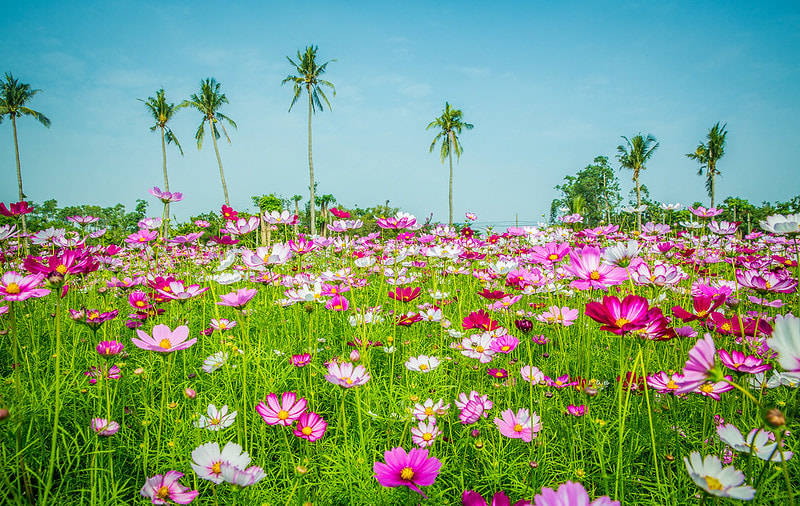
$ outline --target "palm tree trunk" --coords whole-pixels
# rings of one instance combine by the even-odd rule
[[[716,171],[713,163],[710,163],[708,170],[710,171],[711,179],[710,198],[711,196],[711,208],[714,208],[715,204],[715,175]]]
[[[313,107],[311,91],[310,87],[307,87],[309,103],[308,118],[308,158],[309,166],[310,188],[310,226],[311,236],[316,235],[316,221],[315,199],[314,176],[312,157],[312,137],[311,122]]]
[[[211,135],[219,168],[222,186],[224,194],[225,203],[226,207],[230,205],[229,201],[228,192],[223,170],[223,166],[221,160],[218,149],[214,127],[214,125],[211,119],[209,119],[209,123],[211,128]]]
[[[449,170],[449,226],[452,226],[453,222],[453,176],[452,153],[452,145],[451,140],[452,132],[449,132],[447,141],[448,143]]]
[[[19,152],[17,130],[16,126],[15,115],[11,113],[12,126],[14,141],[16,163],[16,167],[18,183],[18,193],[20,202],[24,201],[24,197],[21,172],[21,168]],[[29,251],[28,247],[27,228],[25,216],[23,213],[21,219],[23,238],[24,252],[27,257]]]
[[[161,126],[161,136],[162,152],[163,172],[165,188],[165,192],[169,192],[169,186],[167,172],[166,150],[165,145],[165,137],[164,128],[165,127]],[[168,227],[170,207],[169,201],[165,203],[164,218],[164,223],[162,236],[166,238],[168,234],[169,226]]]
[[[295,200],[295,215],[299,217],[299,201]],[[293,231],[295,236],[297,235],[298,231],[298,225],[296,222],[293,226]]]
[[[634,178],[636,186],[637,202],[637,230],[641,231],[641,210],[639,209],[641,206],[641,197],[640,186],[639,182],[638,173],[636,173]]]

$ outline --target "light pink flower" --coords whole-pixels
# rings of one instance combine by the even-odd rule
[[[198,340],[195,338],[187,340],[189,333],[189,326],[182,325],[172,330],[166,325],[162,324],[153,326],[152,337],[143,331],[137,329],[136,331],[139,338],[132,338],[133,344],[141,349],[166,353],[186,349],[193,345]]]

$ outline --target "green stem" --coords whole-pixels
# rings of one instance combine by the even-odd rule
[[[48,467],[46,484],[42,500],[42,504],[46,504],[52,485],[54,468],[57,455],[57,446],[59,421],[61,405],[60,400],[61,370],[61,305],[60,288],[56,293],[55,329],[56,335],[55,357],[54,398],[54,418],[52,430],[50,460]]]

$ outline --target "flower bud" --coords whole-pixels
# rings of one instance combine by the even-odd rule
[[[352,350],[349,356],[351,361],[353,361],[354,362],[359,360],[360,358],[360,354],[358,350]]]
[[[5,408],[1,409],[0,410],[0,420],[4,420],[8,418],[9,416],[9,410]]]
[[[765,420],[770,426],[775,428],[780,427],[786,424],[786,420],[785,416],[782,411],[776,408],[771,408],[773,409],[768,410],[765,416]]]
[[[190,388],[186,388],[184,391],[185,394],[187,398],[194,399],[196,396],[196,391]]]

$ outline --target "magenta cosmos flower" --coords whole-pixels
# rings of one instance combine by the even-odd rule
[[[696,216],[703,218],[711,218],[723,213],[724,210],[713,207],[707,209],[702,206],[698,206],[697,208],[689,207],[688,208],[689,211]]]
[[[501,412],[501,418],[495,418],[494,421],[503,435],[510,438],[517,438],[521,439],[525,442],[531,442],[536,436],[540,430],[539,417],[534,411],[532,417],[529,413],[528,409],[522,408],[515,413],[510,409]]]
[[[570,263],[565,267],[566,271],[577,279],[571,282],[571,287],[582,290],[591,288],[596,289],[602,289],[623,283],[628,277],[627,270],[604,263],[600,248],[587,246],[570,253]]]
[[[220,296],[221,302],[218,302],[217,305],[227,306],[242,309],[257,293],[257,289],[249,289],[243,288]]]
[[[36,274],[25,276],[21,275],[14,271],[8,271],[1,276],[0,281],[0,295],[8,302],[22,301],[34,297],[43,297],[50,293],[50,289],[35,288],[44,280],[44,275],[40,274]]]
[[[586,302],[585,314],[596,321],[603,324],[600,329],[619,335],[625,334],[627,332],[645,327],[649,320],[648,316],[649,304],[645,297],[629,295],[622,300],[614,296],[604,296],[602,304],[595,301]]]
[[[279,404],[276,394],[272,393],[267,396],[266,403],[262,401],[255,408],[265,422],[270,425],[279,425],[288,426],[298,419],[306,411],[307,401],[303,398],[297,399],[297,395],[292,392],[283,392],[280,403]]]
[[[470,490],[465,490],[462,495],[462,506],[487,506],[487,503],[481,495],[474,491]],[[498,491],[492,498],[490,506],[512,506],[509,497],[502,491]],[[531,505],[530,501],[522,499],[514,503],[514,506],[529,506]]]
[[[441,463],[437,458],[428,456],[428,450],[415,448],[407,453],[401,446],[384,452],[384,459],[387,463],[375,462],[373,468],[374,476],[383,487],[391,487],[406,486],[426,497],[418,487],[432,485],[439,473]]]
[[[176,192],[162,191],[159,187],[155,186],[149,190],[150,194],[159,199],[164,203],[173,202],[180,202],[183,198],[183,194],[180,192]]]
[[[313,442],[319,439],[325,434],[327,426],[327,422],[319,415],[313,412],[306,412],[299,416],[296,427],[293,432],[295,436],[306,439],[311,442]]]
[[[772,369],[772,365],[764,363],[763,359],[753,355],[748,355],[736,350],[729,352],[724,349],[720,349],[717,353],[723,365],[729,369],[750,374],[756,374],[767,371]]]
[[[582,484],[569,481],[558,487],[557,492],[543,486],[541,493],[534,497],[534,506],[620,506],[620,502],[612,500],[607,496],[600,497],[591,502],[587,492]]]
[[[163,475],[158,475],[148,478],[140,493],[143,496],[151,499],[152,504],[160,505],[165,504],[170,500],[178,504],[189,504],[195,499],[199,492],[196,490],[192,490],[182,485],[177,481],[185,474],[172,470]]]
[[[102,356],[107,357],[114,356],[120,353],[124,348],[123,344],[115,340],[110,340],[106,341],[101,341],[96,347],[96,352]]]
[[[137,329],[136,331],[139,338],[132,338],[133,344],[141,349],[166,353],[186,349],[193,345],[198,340],[195,338],[187,340],[189,333],[189,327],[185,325],[179,326],[173,332],[167,325],[161,324],[153,326],[152,337],[143,331]]]

